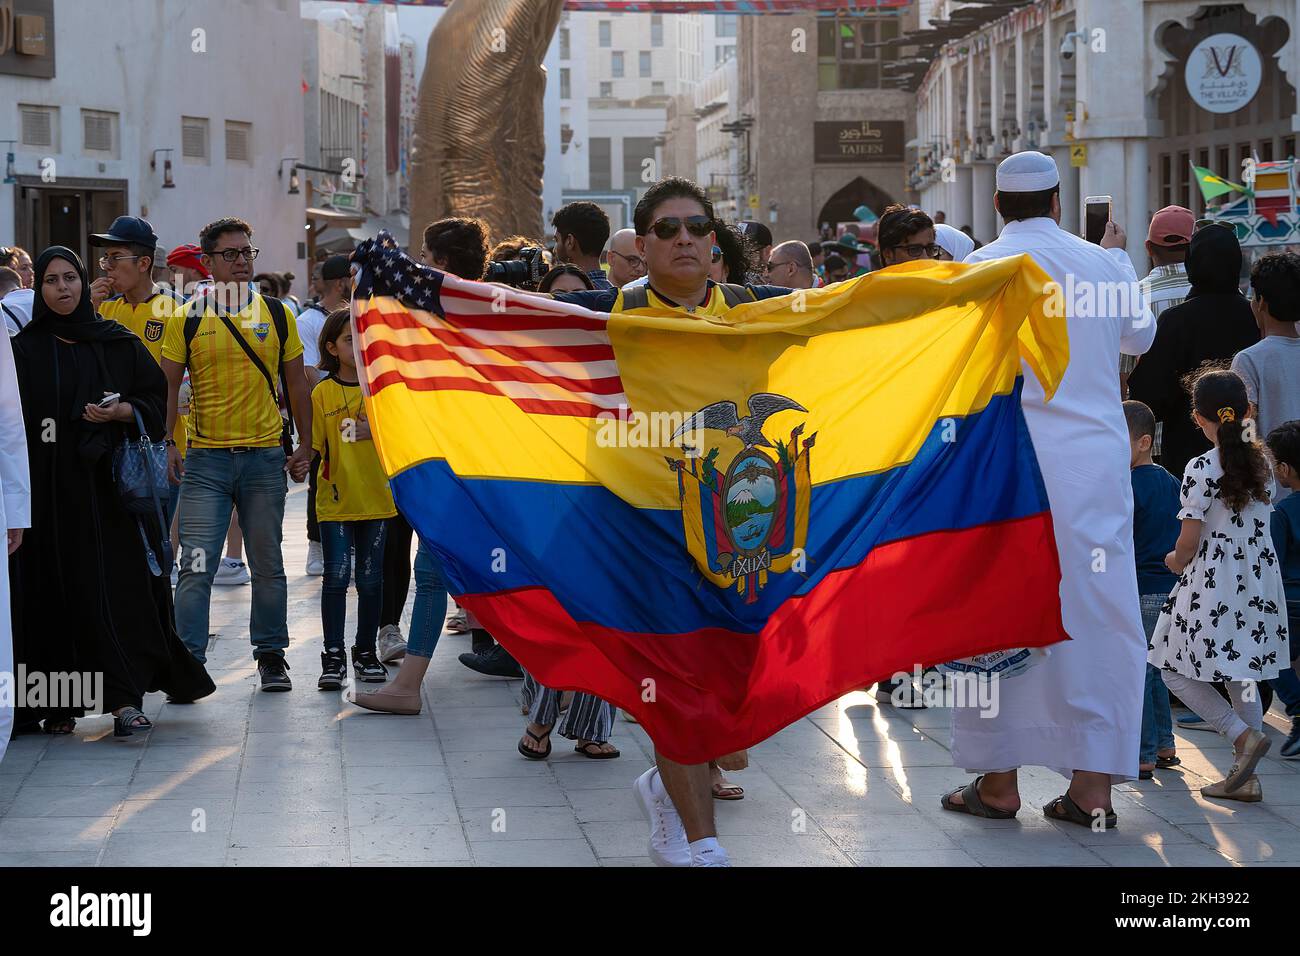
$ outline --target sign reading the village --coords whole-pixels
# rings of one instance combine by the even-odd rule
[[[1262,76],[1262,63],[1258,51],[1248,40],[1236,34],[1220,33],[1203,39],[1192,51],[1185,66],[1185,83],[1193,101],[1202,108],[1213,113],[1231,113],[1243,108],[1251,101],[1260,87]]]
[[[853,122],[819,121],[814,123],[814,161],[818,163],[851,163],[893,161],[903,161],[904,123],[900,121],[863,121]]]

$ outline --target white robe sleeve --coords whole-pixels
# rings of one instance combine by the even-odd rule
[[[8,336],[0,336],[0,493],[3,499],[4,524],[7,529],[30,528],[30,489],[29,468],[24,423],[11,344]]]
[[[1121,317],[1121,354],[1133,356],[1145,354],[1153,343],[1157,328],[1155,318],[1140,290],[1140,284],[1133,265],[1126,251],[1121,247],[1114,247],[1105,250],[1115,262],[1122,274],[1122,281],[1129,283],[1131,295],[1120,299],[1129,303]]]

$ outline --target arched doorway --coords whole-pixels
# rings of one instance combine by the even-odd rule
[[[830,197],[820,210],[816,222],[818,228],[827,223],[833,227],[835,223],[856,221],[852,211],[864,204],[878,215],[889,205],[896,200],[860,175],[842,187]]]

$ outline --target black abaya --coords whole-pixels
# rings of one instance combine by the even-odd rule
[[[141,704],[144,692],[162,690],[179,699],[195,700],[216,690],[205,669],[187,650],[175,632],[168,567],[159,575],[151,574],[141,529],[155,555],[163,554],[163,530],[153,515],[138,520],[121,505],[111,471],[112,448],[136,433],[135,425],[83,421],[85,403],[116,391],[139,412],[147,430],[156,441],[163,433],[166,387],[164,375],[139,339],[118,325],[97,320],[82,331],[75,322],[34,319],[12,342],[26,429],[32,486],[31,526],[10,562],[15,663],[26,666],[27,673],[84,672],[103,673],[103,712]],[[64,703],[40,710],[19,707],[16,726],[47,718],[59,719],[87,712]],[[62,341],[64,335],[77,335],[78,341]]]

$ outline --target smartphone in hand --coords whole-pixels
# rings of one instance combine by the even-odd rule
[[[1099,244],[1104,236],[1107,223],[1112,220],[1112,196],[1089,196],[1085,198],[1085,233],[1084,238],[1089,242]]]
[[[107,395],[97,403],[98,407],[105,408],[120,400],[120,393],[111,393]]]

